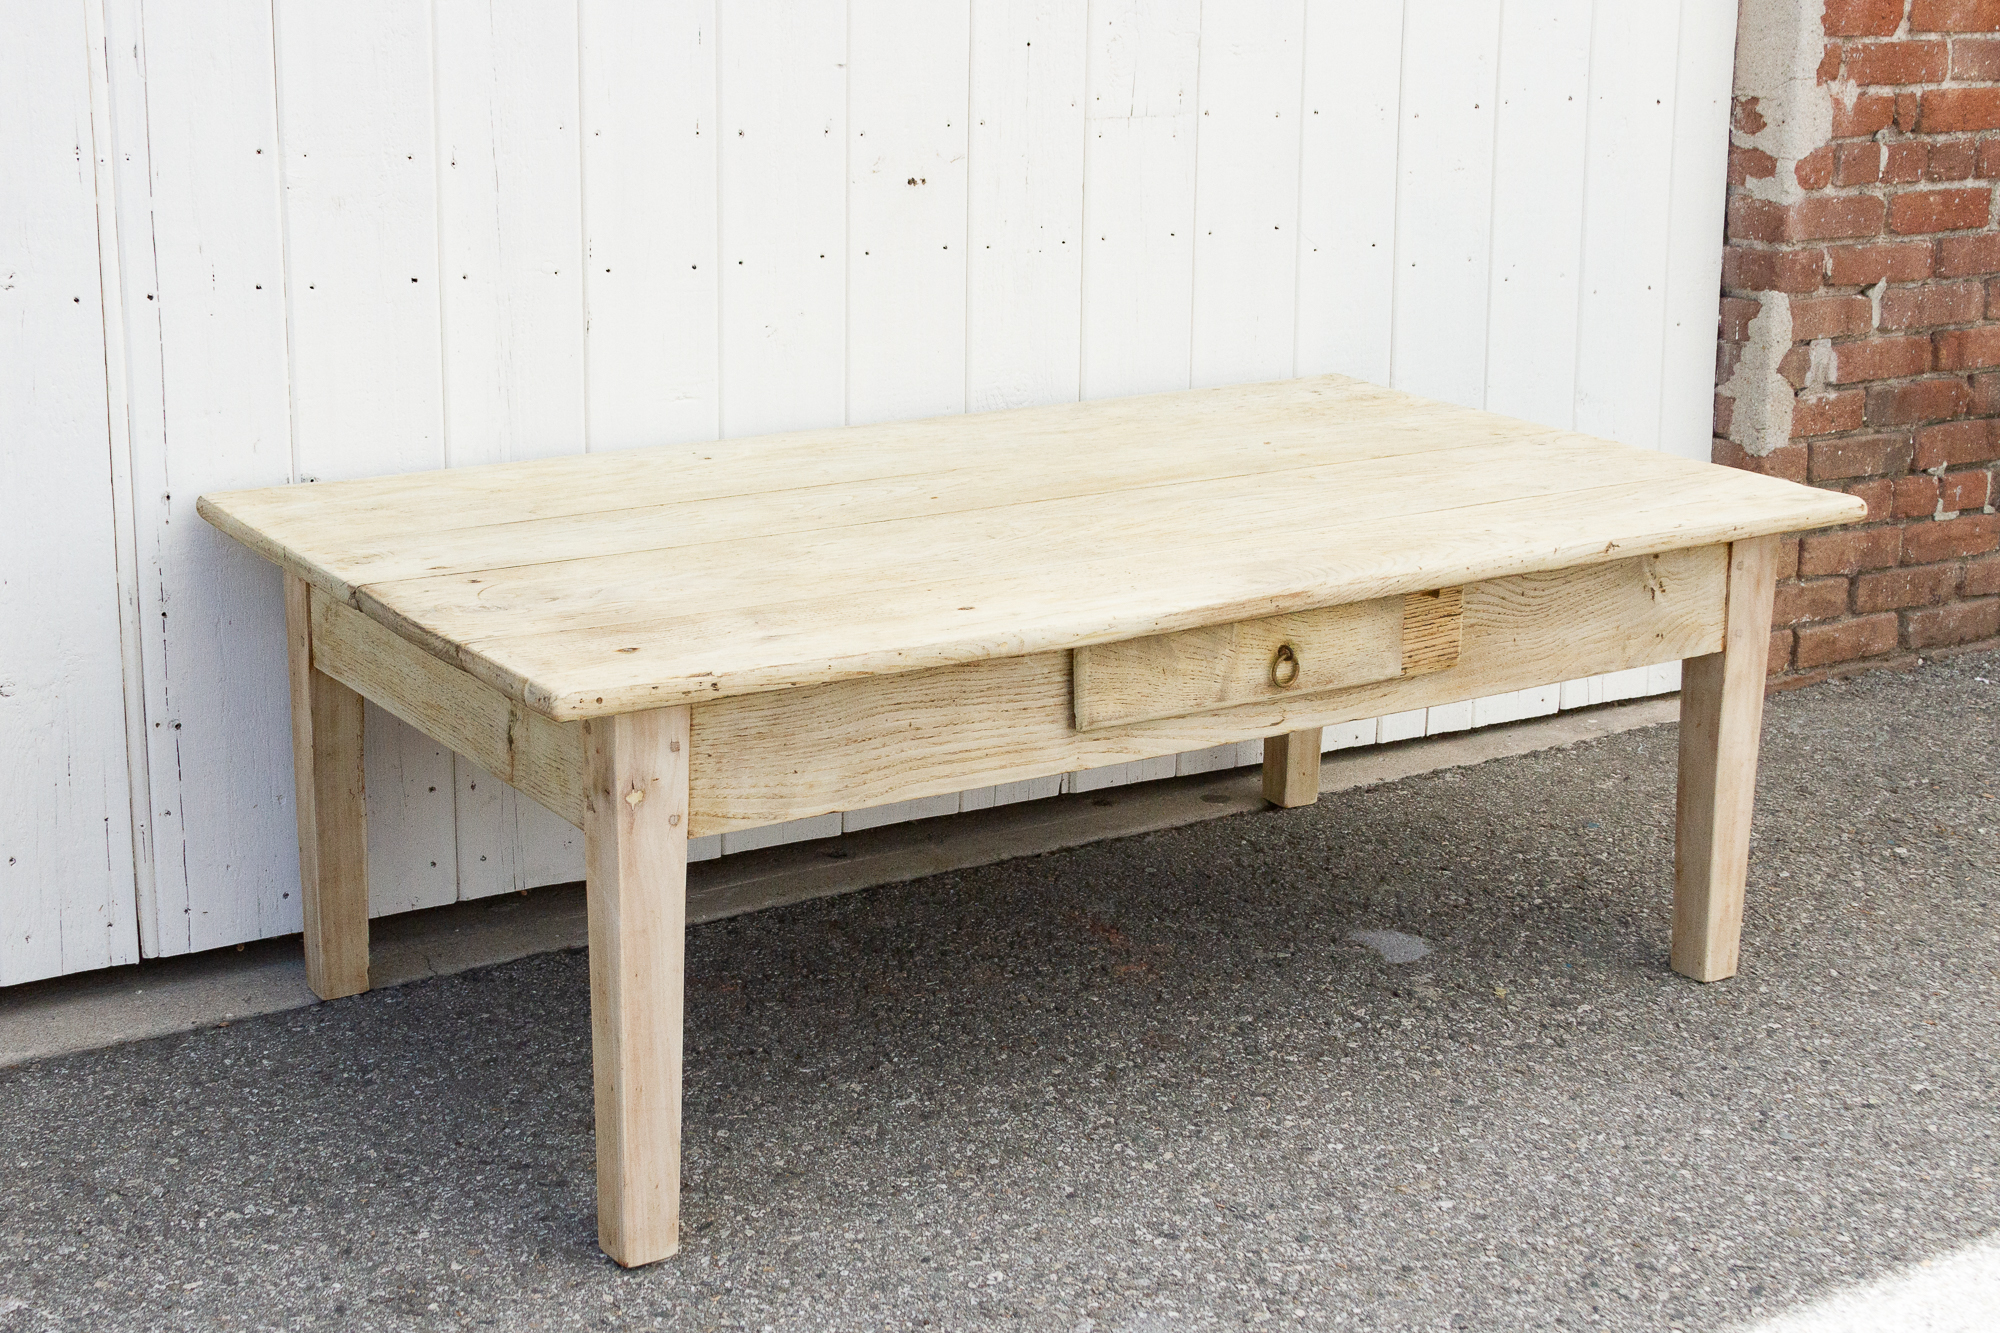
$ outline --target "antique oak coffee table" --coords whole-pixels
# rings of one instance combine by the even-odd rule
[[[1851,497],[1429,401],[1337,376],[1298,381],[204,496],[202,516],[285,570],[307,975],[320,997],[350,996],[369,986],[362,700],[371,700],[582,828],[585,840],[601,1245],[621,1265],[655,1262],[677,1249],[686,838],[1264,737],[1266,795],[1283,806],[1315,799],[1323,725],[1684,658],[1671,965],[1703,982],[1731,976],[1736,965],[1779,533],[1858,520],[1865,506]]]

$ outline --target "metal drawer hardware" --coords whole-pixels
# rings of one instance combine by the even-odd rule
[[[1272,683],[1279,688],[1289,688],[1298,682],[1302,666],[1294,644],[1284,643],[1278,647],[1271,663],[1270,676]]]

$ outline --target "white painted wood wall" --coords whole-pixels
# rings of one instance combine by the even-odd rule
[[[1429,395],[1706,457],[1733,31],[1730,0],[1229,0],[343,0],[52,0],[10,7],[0,61],[0,454],[0,846],[0,985],[298,930],[279,579],[194,517],[199,492],[1340,371]],[[470,764],[372,712],[368,769],[375,910],[401,910],[581,876],[574,833]],[[1670,666],[1330,730],[1328,748],[1404,738],[1675,687]],[[738,835],[703,853],[1251,760],[1252,748],[1223,749]]]

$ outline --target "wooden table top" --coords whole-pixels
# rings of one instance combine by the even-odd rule
[[[203,496],[198,510],[209,522],[295,574],[541,713],[562,720],[1100,642],[1856,520],[1866,509],[1856,498],[1331,377]]]

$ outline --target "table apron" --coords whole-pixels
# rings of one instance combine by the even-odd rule
[[[738,829],[1169,754],[1447,703],[1718,651],[1722,647],[1727,595],[1728,546],[1716,545],[1469,584],[1463,588],[1462,639],[1457,663],[1448,669],[1305,696],[1289,695],[1222,710],[1083,732],[1074,726],[1070,651],[1058,651],[718,700],[694,706],[690,830],[696,835]]]
[[[1462,639],[1457,663],[1449,669],[1309,695],[1291,695],[1216,711],[1083,732],[1074,726],[1070,651],[1057,651],[717,700],[693,707],[689,835],[698,836],[1169,754],[1453,702],[1720,650],[1726,609],[1728,546],[1719,545],[1474,583],[1463,588]],[[314,666],[447,747],[470,758],[572,824],[583,824],[584,776],[581,725],[550,720],[414,645],[316,588],[311,592]]]

